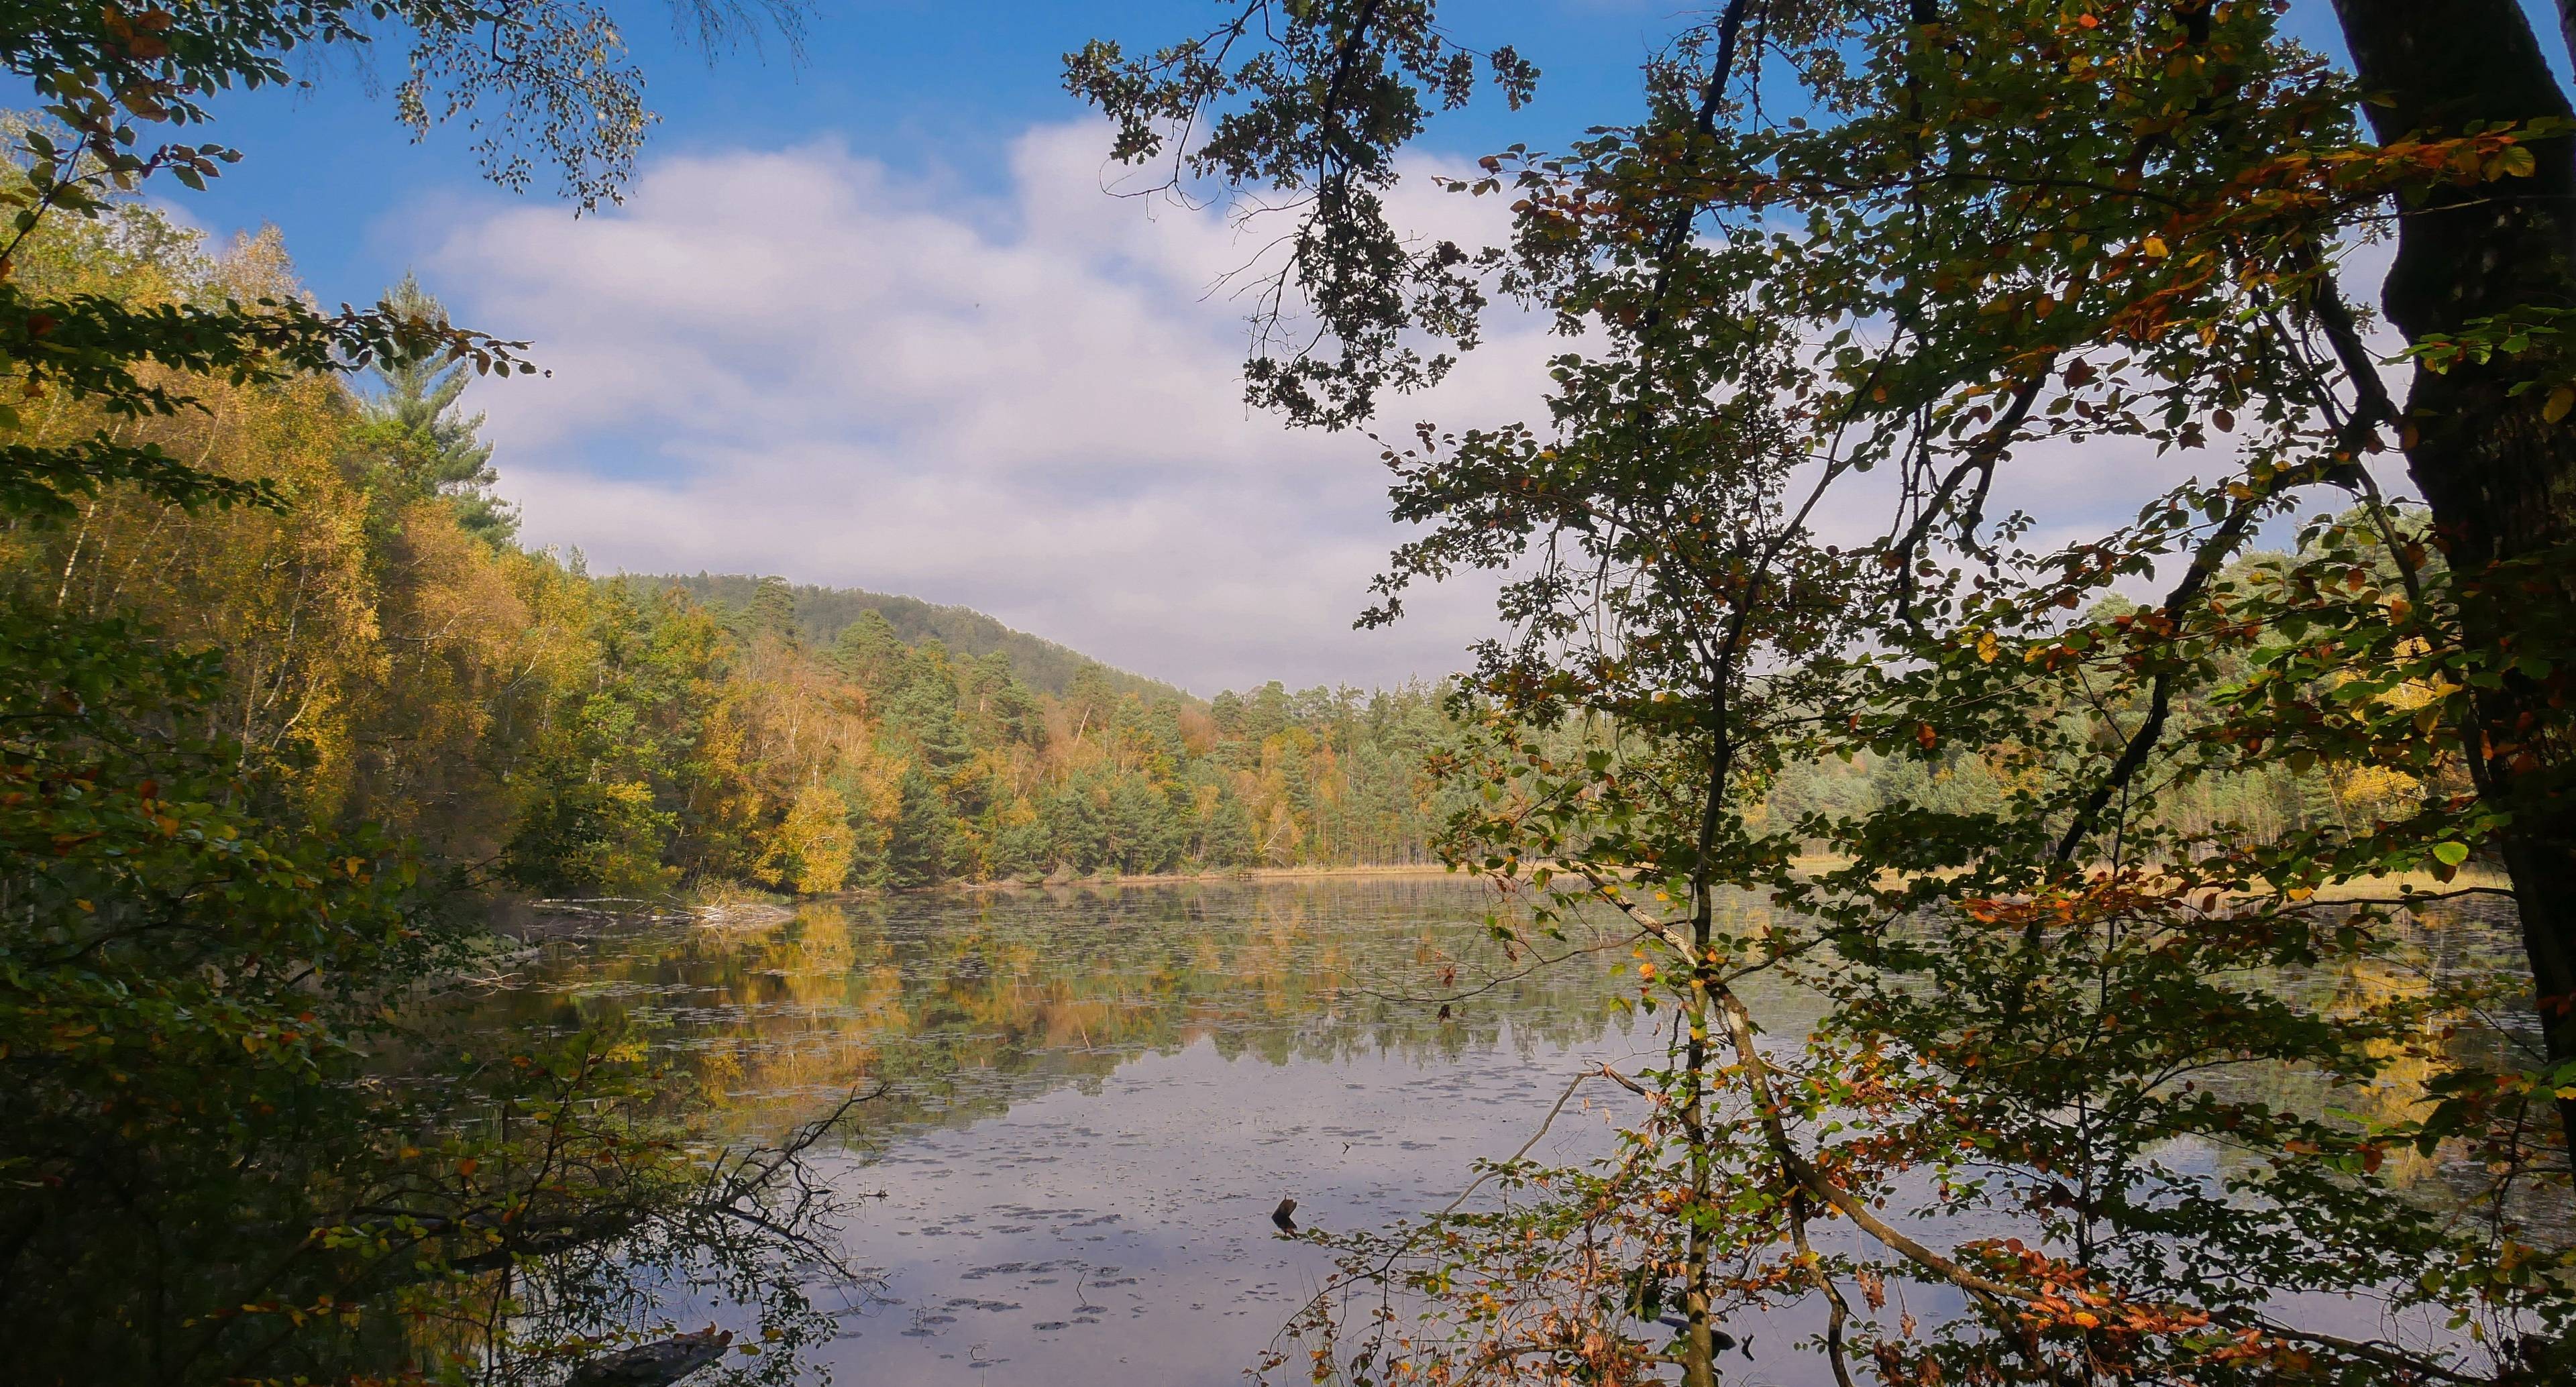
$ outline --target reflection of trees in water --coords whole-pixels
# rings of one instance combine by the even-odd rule
[[[2251,1063],[2215,1073],[2203,1084],[2224,1097],[2304,1114],[2341,1113],[2378,1126],[2421,1119],[2430,1106],[2427,1085],[2446,1067],[2481,1073],[2512,1073],[2542,1064],[2541,1033],[2531,1002],[2528,968],[2510,906],[2454,902],[2396,916],[2382,928],[2399,946],[2386,957],[2347,960],[2329,969],[2275,969],[2264,979],[2271,988],[2321,1015],[2352,1017],[2395,1002],[2421,1001],[2439,987],[2469,987],[2482,994],[2475,1008],[2438,1010],[2427,1022],[2429,1047],[2443,1062],[2390,1041],[2368,1042],[2384,1068],[2368,1086],[2337,1085],[2311,1068]],[[2451,1150],[2429,1155],[2403,1144],[2390,1147],[2382,1174],[2394,1186],[2439,1207],[2480,1209],[2495,1190],[2485,1168]],[[2569,1213],[2562,1196],[2524,1183],[2512,1190],[2510,1212],[2531,1233],[2569,1234]],[[2226,1178],[2252,1171],[2261,1163],[2257,1154],[2219,1146],[2209,1157],[2215,1174]]]
[[[1158,886],[817,903],[780,925],[745,931],[686,929],[639,933],[560,960],[544,984],[500,1004],[560,1024],[616,1012],[641,1019],[670,1051],[691,1057],[731,1121],[757,1131],[861,1083],[887,1081],[893,1094],[865,1119],[886,1137],[918,1124],[965,1125],[1049,1092],[1096,1086],[1128,1059],[1205,1043],[1224,1057],[1276,1065],[1374,1058],[1427,1067],[1498,1045],[1533,1052],[1600,1043],[1637,978],[1624,946],[1529,971],[1529,955],[1509,960],[1484,923],[1495,898],[1459,882],[1328,881],[1296,884]],[[2399,947],[2386,955],[2309,968],[2250,968],[2234,984],[2293,1000],[2300,1014],[2399,1014],[2452,981],[2492,979],[2521,1007],[2517,945],[2507,923],[2458,910],[2395,926]],[[2375,1083],[2339,1088],[2314,1070],[2224,1058],[2186,1076],[2224,1102],[2388,1124],[2407,1118],[2442,1055],[2492,1073],[2515,1037],[2468,1023],[2421,1052],[2392,1040]],[[2214,1132],[2177,1138],[2146,1153],[2154,1173],[2127,1172],[2152,1199],[2201,1199],[2260,1218],[2276,1150],[2234,1146]],[[1991,1186],[1981,1199],[1936,1205],[1928,1180],[1907,1174],[1885,1188],[1919,1234],[1948,1247],[2028,1233],[2054,1186],[2000,1163],[1978,1169]],[[1857,977],[1853,964],[1820,955],[1743,978],[1738,994],[1759,1019],[1765,1049],[1794,1065],[1827,1011],[1823,994],[1801,984]],[[2474,1164],[2390,1148],[2383,1170],[2395,1209],[2476,1207],[2486,1177]],[[1745,895],[1722,906],[1727,931],[1755,938],[1767,923],[1765,902]],[[2147,1267],[2164,1247],[2147,1242],[2101,1255],[2104,1266]],[[1635,1048],[1656,1050],[1670,1010],[1636,1023]],[[2545,1239],[2566,1219],[2518,1206],[2508,1211]],[[1663,1229],[1643,1212],[1631,1248],[1646,1247]],[[1909,1311],[1946,1324],[1937,1294]],[[1848,1249],[1829,1226],[1820,1245],[1828,1256]],[[1379,1072],[1356,1076],[1382,1087],[1411,1077]],[[1116,1124],[1151,1106],[1102,1109]],[[1401,1240],[1352,1245],[1375,1258]],[[1238,1082],[1259,1086],[1266,1077],[1250,1064]]]
[[[2366,1043],[2382,1068],[2367,1086],[2340,1084],[2313,1068],[2252,1059],[2195,1070],[2187,1080],[2218,1099],[2312,1117],[2339,1115],[2378,1127],[2420,1120],[2431,1105],[2426,1086],[2446,1067],[2482,1073],[2511,1073],[2542,1064],[2538,1018],[2531,1005],[2529,973],[2511,906],[2460,901],[2397,912],[2376,928],[2396,944],[2385,956],[2341,959],[2332,967],[2267,967],[2240,980],[2248,987],[2289,998],[2306,1013],[2347,1018],[2431,997],[2436,989],[2468,989],[2478,1002],[2470,1007],[2435,1006],[2426,1019],[2420,1050],[2386,1039]],[[2497,1184],[2486,1167],[2451,1148],[2429,1155],[2401,1142],[2388,1146],[2380,1174],[2390,1185],[2434,1207],[2490,1214]],[[2158,1154],[2160,1160],[2216,1182],[2259,1178],[2274,1153],[2194,1136]],[[1813,991],[1776,985],[1767,995],[1745,994],[1771,1037],[1804,1035],[1825,1013]],[[2510,1188],[2508,1214],[2525,1229],[2562,1242],[2575,1233],[2563,1195],[2524,1180]],[[1740,931],[1765,908],[1747,898],[1728,922]],[[1830,961],[1806,966],[1806,973],[1849,966]]]
[[[1165,885],[822,901],[767,929],[655,928],[557,956],[530,986],[494,1001],[512,1023],[561,1026],[612,1018],[637,1020],[693,1062],[719,1100],[765,1122],[868,1081],[894,1085],[875,1122],[972,1121],[1054,1087],[1095,1085],[1128,1058],[1210,1042],[1220,1055],[1278,1064],[1383,1055],[1423,1064],[1507,1042],[1527,1051],[1594,1040],[1612,1020],[1614,952],[1494,981],[1529,965],[1505,959],[1483,924],[1495,898],[1477,886],[1437,880]],[[1496,983],[1449,1006],[1409,999],[1464,992]]]
[[[1424,1065],[1508,1043],[1523,1052],[1595,1041],[1618,1016],[1623,951],[1584,955],[1513,978],[1533,961],[1507,959],[1483,923],[1496,897],[1461,881],[1383,879],[1064,888],[983,895],[906,896],[809,902],[788,922],[754,929],[660,927],[562,955],[528,988],[495,1001],[516,1023],[567,1026],[606,1019],[636,1019],[692,1063],[745,1130],[765,1128],[867,1082],[890,1083],[871,1126],[972,1122],[1059,1087],[1092,1088],[1128,1059],[1208,1041],[1220,1055],[1278,1064],[1386,1056]],[[2518,1008],[2519,957],[2508,919],[2456,907],[2413,923],[2407,949],[2392,959],[2328,970],[2274,972],[2268,984],[2321,1010],[2349,1010],[2426,989],[2432,979],[2493,978]],[[2251,1063],[2200,1079],[2231,1097],[2313,1114],[2335,1109],[2379,1122],[2403,1119],[2421,1088],[2423,1062],[2401,1060],[2378,1086],[2340,1090],[2312,1071]],[[1770,1035],[1791,1043],[1822,1019],[1823,1000],[1784,973],[1747,979],[1742,990]],[[2397,1182],[2449,1199],[2473,1196],[2480,1173],[2400,1149],[2389,1156]],[[2517,1038],[2467,1016],[2447,1050],[2486,1069],[2499,1066]],[[2214,1147],[2200,1156],[2219,1179],[2248,1168],[2256,1156]],[[1735,929],[1755,928],[1768,907],[1747,895],[1727,906]],[[1434,998],[1466,993],[1443,1019]]]

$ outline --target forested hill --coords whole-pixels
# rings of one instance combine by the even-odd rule
[[[1001,653],[1021,682],[1059,697],[1069,694],[1078,673],[1096,669],[1115,695],[1133,695],[1149,703],[1169,698],[1193,705],[1201,702],[1177,687],[1112,667],[1065,646],[1011,628],[973,608],[927,602],[914,597],[785,582],[777,578],[701,572],[694,575],[625,575],[621,580],[640,589],[639,596],[676,585],[704,605],[737,612],[749,610],[764,584],[782,588],[792,602],[792,628],[813,646],[827,647],[864,612],[877,611],[907,645],[936,638],[952,653],[974,658]]]
[[[187,696],[170,712],[139,691],[115,714],[163,734],[224,738],[209,763],[258,777],[258,810],[276,824],[360,827],[408,842],[426,867],[460,882],[542,894],[650,898],[744,882],[802,894],[1009,878],[1427,862],[1454,800],[1425,760],[1458,738],[1437,687],[1291,690],[1277,683],[1201,701],[957,607],[750,576],[592,578],[578,562],[517,542],[515,513],[492,492],[502,467],[460,398],[471,368],[434,358],[369,367],[369,390],[315,374],[190,380],[204,406],[132,424],[92,406],[48,405],[56,432],[115,428],[252,500],[224,508],[115,483],[60,504],[65,523],[0,524],[0,610],[96,624],[84,634],[24,638],[23,649],[114,651],[136,669],[184,666]],[[115,304],[301,301],[282,238],[268,232],[221,251],[139,203],[110,225],[68,221],[19,248],[18,283]],[[390,298],[422,322],[445,320],[435,297],[406,282]],[[29,446],[38,426],[0,416],[0,445]]]
[[[64,405],[47,416],[57,432],[115,427],[277,505],[188,506],[129,482],[98,487],[52,523],[0,526],[0,607],[50,623],[24,650],[111,652],[143,686],[117,716],[163,735],[222,737],[208,764],[257,777],[257,810],[278,824],[365,826],[414,843],[427,862],[473,882],[544,894],[649,897],[745,881],[796,893],[1049,876],[1422,863],[1476,789],[1443,769],[1477,734],[1453,720],[1441,687],[1294,690],[1276,682],[1199,701],[958,607],[747,576],[601,578],[515,538],[516,516],[492,494],[499,464],[460,400],[468,368],[442,362],[385,367],[365,395],[330,377],[191,381],[207,406],[134,424]],[[20,283],[119,303],[288,301],[300,293],[281,239],[265,233],[220,253],[140,204],[114,226],[68,223],[20,249]],[[1782,767],[1759,811],[1787,823],[1903,802],[1953,814],[1994,812],[2014,791],[1981,750],[1961,744],[1939,760],[1874,757]],[[2408,776],[2281,769],[2166,790],[2164,811],[2179,823],[2236,822],[2259,841],[2386,816],[2424,791]],[[392,295],[425,320],[442,318],[435,299],[406,283]],[[0,445],[47,436],[0,419]],[[252,804],[251,790],[212,792],[208,804]],[[64,707],[109,708],[94,689]]]

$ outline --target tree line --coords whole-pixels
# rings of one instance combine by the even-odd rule
[[[395,360],[373,370],[370,390],[316,376],[219,389],[207,413],[155,424],[156,443],[218,476],[292,496],[291,510],[196,512],[126,487],[85,497],[67,524],[9,528],[6,571],[15,602],[88,618],[137,617],[171,650],[220,650],[228,681],[206,723],[276,770],[315,821],[374,824],[418,840],[473,882],[553,895],[666,896],[685,887],[737,882],[797,893],[1080,875],[1435,862],[1434,840],[1465,792],[1433,769],[1477,715],[1432,685],[1378,691],[1266,688],[1199,701],[951,609],[894,607],[916,633],[908,640],[876,602],[771,578],[591,577],[579,559],[516,543],[517,517],[495,497],[492,450],[461,403],[464,368]],[[272,229],[218,252],[147,205],[126,204],[109,219],[54,230],[20,253],[28,282],[54,292],[185,303],[300,295],[282,239]],[[1867,755],[1786,763],[1764,801],[1784,817],[1909,800],[1964,808],[1999,803],[2005,787],[1980,750],[1933,764]],[[2411,792],[2385,774],[2343,774],[2330,765],[2297,774],[2272,766],[2202,790],[2204,815],[2231,816],[2270,836]],[[103,427],[106,417],[56,400],[26,431],[37,444]],[[438,300],[407,279],[385,302],[424,320],[445,321]],[[986,646],[968,657],[930,630]]]
[[[784,580],[758,580],[738,602],[701,601],[676,581],[588,576],[580,559],[516,544],[516,516],[493,496],[491,450],[459,402],[464,369],[399,362],[377,369],[372,391],[316,376],[244,385],[208,383],[206,411],[138,427],[57,399],[22,429],[35,445],[104,428],[143,437],[211,474],[291,497],[289,508],[198,512],[129,488],[101,488],[60,525],[9,527],[6,577],[15,603],[84,618],[135,617],[169,650],[217,650],[227,679],[205,722],[279,775],[314,822],[370,823],[416,839],[476,883],[561,895],[666,896],[687,886],[740,882],[800,893],[1012,878],[1425,862],[1444,807],[1423,758],[1453,734],[1439,688],[1227,692],[1205,703],[1049,647],[1059,693],[1031,687],[1004,648],[966,657],[933,635],[906,641],[875,606],[816,640]],[[136,306],[301,295],[274,230],[217,253],[146,205],[124,205],[108,220],[53,232],[22,252],[23,281],[51,292],[105,295]],[[385,300],[402,311],[443,322],[438,302],[408,280]],[[807,590],[804,605],[830,606],[829,590]]]

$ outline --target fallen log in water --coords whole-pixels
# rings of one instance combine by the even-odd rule
[[[624,1349],[584,1362],[568,1378],[566,1387],[667,1387],[718,1361],[732,1340],[732,1331],[709,1329]]]

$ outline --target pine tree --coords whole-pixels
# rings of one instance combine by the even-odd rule
[[[738,615],[737,626],[745,637],[769,636],[792,643],[796,638],[796,601],[793,589],[784,577],[765,576],[758,579],[753,596]]]
[[[993,836],[992,864],[997,872],[1022,878],[1043,877],[1054,865],[1048,831],[1044,825],[1033,818],[1025,822],[1009,823],[999,828]]]
[[[1205,865],[1220,867],[1241,867],[1253,865],[1260,852],[1251,830],[1248,810],[1231,786],[1221,784],[1199,820],[1199,857]]]
[[[514,538],[518,521],[516,511],[489,491],[498,478],[490,462],[493,445],[478,438],[484,414],[462,415],[458,405],[469,378],[463,365],[424,359],[386,361],[373,372],[384,385],[383,396],[366,404],[368,418],[401,478],[422,493],[448,499],[466,530],[494,543],[505,543]],[[383,297],[385,305],[399,315],[444,325],[448,319],[443,305],[409,274]]]
[[[1119,871],[1132,874],[1162,872],[1176,866],[1182,852],[1184,828],[1174,815],[1170,799],[1141,777],[1121,776],[1111,784],[1104,818],[1109,844],[1106,857]]]
[[[886,874],[889,885],[906,889],[939,884],[947,875],[949,841],[955,831],[955,823],[932,781],[917,767],[907,769],[900,784],[898,812],[886,851]]]
[[[837,634],[831,658],[844,674],[875,694],[883,694],[898,682],[906,646],[880,611],[869,607]]]
[[[1096,871],[1106,860],[1109,852],[1109,835],[1096,792],[1097,777],[1084,775],[1056,787],[1039,803],[1040,822],[1046,828],[1056,863],[1086,874]]]
[[[958,688],[942,643],[934,639],[913,648],[905,658],[903,687],[887,701],[887,720],[912,737],[926,770],[944,779],[966,762],[975,751],[957,716]]]

